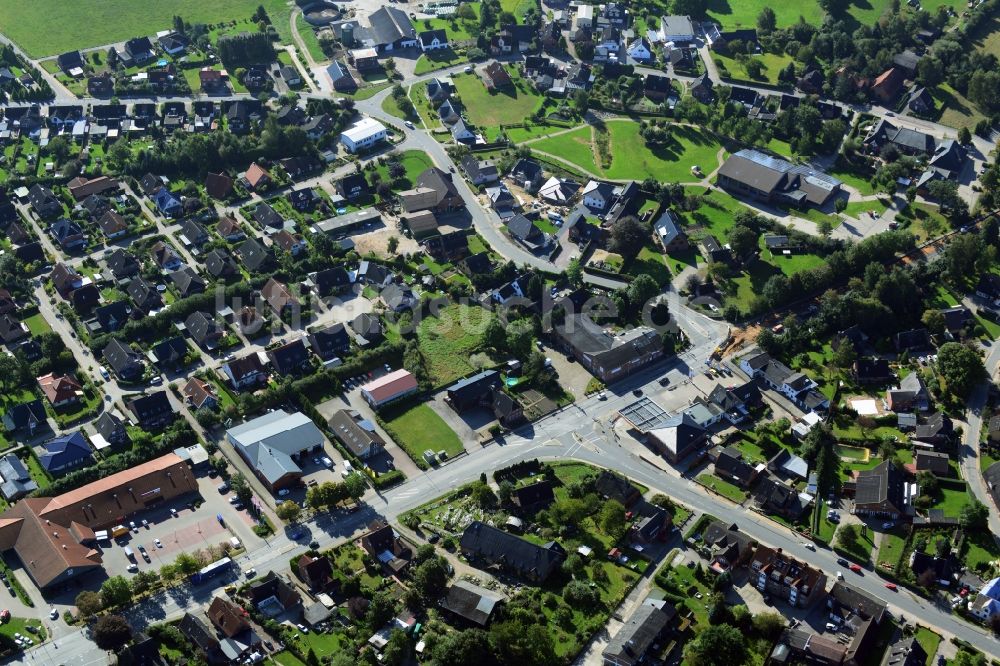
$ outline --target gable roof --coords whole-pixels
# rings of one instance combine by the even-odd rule
[[[498,593],[460,579],[450,586],[447,593],[440,603],[441,607],[475,624],[485,627],[489,622],[497,606],[505,601],[505,597]]]
[[[392,44],[401,40],[414,39],[414,28],[408,16],[400,9],[389,6],[384,6],[369,15],[368,19],[376,45],[382,46]]]
[[[461,549],[477,557],[540,581],[545,580],[564,559],[565,551],[555,543],[541,546],[500,530],[478,520],[470,523],[463,533],[460,542]]]
[[[43,452],[39,457],[39,462],[46,471],[55,471],[65,467],[82,464],[86,460],[92,460],[91,449],[84,436],[79,430],[71,433],[56,437],[45,443]]]

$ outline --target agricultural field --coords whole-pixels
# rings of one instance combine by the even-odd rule
[[[440,311],[436,317],[432,316],[425,317],[419,324],[417,334],[421,352],[425,361],[430,378],[435,386],[445,386],[472,372],[474,368],[469,364],[469,358],[480,346],[483,333],[493,315],[488,310],[475,306],[452,304]]]
[[[660,181],[681,182],[694,180],[690,167],[697,165],[707,172],[713,170],[718,164],[717,153],[723,147],[717,138],[705,132],[687,127],[672,126],[672,139],[668,145],[649,148],[641,137],[639,124],[629,119],[618,119],[607,122],[608,152],[613,156],[609,168],[602,168],[597,164],[592,127],[586,127],[531,143],[532,148],[566,160],[595,176],[616,180],[641,180],[650,176]]]
[[[14,41],[33,57],[51,56],[70,50],[99,46],[124,41],[137,36],[154,34],[158,31],[171,28],[174,15],[182,16],[187,22],[209,24],[251,16],[259,5],[263,5],[279,32],[287,32],[289,10],[284,0],[215,0],[208,2],[197,0],[162,0],[152,3],[138,3],[125,0],[90,0],[86,2],[68,3],[61,0],[38,0],[31,2],[0,2],[0,25],[4,34]]]
[[[468,119],[475,126],[485,129],[493,129],[502,124],[519,123],[533,114],[541,105],[542,97],[529,86],[514,69],[508,68],[514,83],[514,89],[491,93],[487,90],[481,78],[475,74],[455,74],[452,78]]]

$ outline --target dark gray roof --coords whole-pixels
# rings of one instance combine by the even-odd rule
[[[394,7],[383,6],[369,16],[369,21],[376,44],[381,46],[391,44],[400,40],[415,39],[413,26],[408,16],[401,10]]]
[[[559,566],[565,557],[565,550],[556,543],[541,546],[478,521],[473,521],[465,530],[460,541],[461,550],[491,564],[495,564],[535,580],[544,580]]]
[[[463,580],[458,580],[450,587],[447,594],[440,602],[441,607],[469,621],[482,626],[486,626],[498,604],[505,600],[503,595]]]
[[[613,637],[604,651],[605,663],[610,659],[616,664],[638,664],[652,645],[666,628],[676,611],[672,604],[666,603],[663,610],[643,603],[624,624],[617,634]]]

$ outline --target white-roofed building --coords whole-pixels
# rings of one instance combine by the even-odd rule
[[[369,149],[378,143],[385,140],[387,135],[387,128],[380,122],[372,118],[363,118],[341,134],[341,142],[348,152],[355,153]]]
[[[259,477],[272,491],[295,484],[303,475],[297,460],[309,452],[322,450],[325,440],[323,434],[309,418],[300,412],[288,413],[282,410],[277,410],[228,430],[226,434],[227,441],[238,451]]]

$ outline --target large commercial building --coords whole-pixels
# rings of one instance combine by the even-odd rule
[[[282,410],[276,410],[228,430],[225,437],[247,462],[257,475],[272,491],[293,485],[299,481],[303,473],[297,460],[305,453],[322,450],[325,439],[322,433],[312,420],[300,412],[290,414]]]
[[[95,531],[121,523],[144,509],[197,490],[197,482],[190,468],[180,457],[172,453],[99,480],[53,498],[25,498],[0,515],[0,551],[14,550],[23,563],[25,569],[39,587],[44,589],[64,582],[79,575],[102,567],[101,553],[95,548]]]

